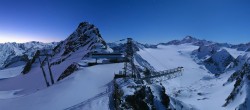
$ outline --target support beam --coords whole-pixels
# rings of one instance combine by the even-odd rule
[[[166,79],[171,79],[177,77],[177,76],[181,76],[182,75],[181,72],[183,71],[183,67],[178,67],[173,69],[157,72],[154,73],[157,75],[145,77],[144,78],[140,78],[140,80],[142,80],[154,78],[158,77],[165,76],[168,78]]]
[[[39,56],[38,56],[40,64],[40,67],[42,70],[45,82],[48,88],[50,86],[47,79],[43,66],[43,65]]]
[[[47,63],[49,71],[51,81],[52,85],[54,84],[54,80],[53,75],[51,70],[51,66],[49,62],[49,57],[47,55]]]
[[[133,43],[132,38],[127,38],[126,48],[125,52],[126,52],[125,56],[128,61],[127,60],[124,64],[124,73],[127,77],[127,75],[131,75],[133,78],[135,75],[135,70],[134,59],[133,54],[134,56]]]

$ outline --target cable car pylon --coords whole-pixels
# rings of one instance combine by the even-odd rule
[[[115,74],[115,78],[122,78],[126,77],[135,78],[137,80],[144,80],[154,78],[165,76],[167,77],[164,77],[168,80],[169,79],[175,78],[181,76],[182,76],[182,71],[183,73],[184,69],[183,67],[177,67],[175,68],[162,71],[152,71],[150,72],[154,74],[152,76],[140,77],[140,73],[134,63],[134,55],[135,51],[134,50],[134,46],[133,39],[131,38],[127,38],[126,48],[125,53],[125,57],[126,59],[124,63],[124,69],[123,73]]]

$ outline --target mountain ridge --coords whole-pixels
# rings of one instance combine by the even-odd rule
[[[28,57],[26,58],[25,58],[24,63],[27,62],[28,59],[31,59],[37,50],[50,49],[55,48],[53,47],[57,44],[56,42],[46,43],[34,41],[31,42],[21,43],[12,42],[11,44],[10,42],[6,43],[0,43],[0,51],[1,49],[0,58],[0,68],[5,68],[11,65],[10,62],[13,63],[15,63],[17,60],[18,62],[17,57]],[[16,61],[11,61],[12,59],[16,59]]]
[[[132,79],[113,81],[113,68],[119,64],[120,71],[117,67],[116,73],[121,72],[123,66],[121,62],[117,61],[116,63],[108,62],[108,59],[99,59],[102,65],[98,64],[94,66],[89,65],[94,59],[97,63],[97,59],[91,58],[91,53],[124,53],[126,50],[126,43],[106,43],[102,37],[97,27],[87,22],[82,22],[71,35],[64,40],[60,42],[55,46],[47,49],[39,49],[38,47],[44,47],[38,45],[35,54],[30,59],[28,55],[22,57],[23,51],[18,51],[13,55],[17,54],[21,56],[13,57],[8,64],[13,64],[17,61],[29,60],[24,68],[23,74],[12,78],[1,80],[0,87],[0,91],[17,90],[21,90],[13,93],[13,96],[33,93],[38,90],[44,89],[36,93],[43,94],[43,91],[51,91],[61,85],[74,84],[70,86],[75,90],[73,94],[80,89],[82,92],[89,91],[82,87],[82,81],[87,84],[83,87],[92,87],[88,80],[82,80],[82,78],[93,78],[92,74],[99,73],[96,77],[109,75],[109,80],[104,81],[108,86],[106,91],[100,93],[96,96],[108,94],[112,100],[112,94],[116,97],[117,103],[116,107],[121,107],[125,109],[129,108],[148,109],[152,108],[161,109],[191,109],[202,108],[199,104],[205,107],[209,105],[202,105],[203,101],[217,100],[209,95],[217,96],[214,91],[207,91],[207,88],[220,91],[225,91],[217,88],[225,88],[228,94],[221,94],[224,98],[220,99],[220,103],[215,106],[218,108],[222,107],[221,101],[226,108],[236,100],[234,99],[242,93],[236,91],[240,90],[244,92],[244,87],[248,85],[249,70],[246,76],[241,69],[244,63],[249,63],[249,56],[245,55],[250,46],[246,44],[233,45],[225,43],[218,43],[210,41],[197,39],[191,36],[187,36],[180,40],[173,40],[166,43],[160,43],[156,45],[145,44],[134,41],[133,45],[135,66],[139,73],[138,74],[143,77],[156,75],[157,72],[175,68],[181,66],[185,69],[184,75],[175,79],[167,80],[165,76],[147,80],[144,82],[138,83]],[[35,43],[42,44],[38,42],[32,42],[34,46],[29,43],[30,48],[24,48],[28,51],[36,47]],[[63,104],[61,108],[74,105],[80,102],[73,102],[65,106]],[[98,88],[95,93],[100,92],[98,87],[103,87],[103,83],[93,86],[99,86],[94,88]],[[65,91],[71,91],[62,87],[60,92],[64,95]],[[178,80],[184,81],[184,84],[178,86]],[[12,47],[12,43],[6,43],[7,47]],[[111,93],[113,88],[118,95]],[[56,85],[47,89],[48,86],[54,85],[53,80]],[[249,103],[246,99],[243,103]],[[84,95],[81,92],[77,95]],[[194,102],[187,102],[191,99]],[[231,74],[234,70],[239,72],[236,72]],[[84,76],[90,72],[89,76]],[[245,75],[243,81],[241,77]],[[241,104],[236,103],[242,108]],[[114,81],[114,87],[111,86]],[[102,81],[101,77],[98,82]],[[45,84],[43,78],[46,79]],[[14,84],[11,82],[19,82]],[[80,82],[79,86],[76,82]],[[61,100],[58,102],[66,102]],[[245,54],[238,54],[241,52]],[[196,100],[198,104],[194,103]],[[230,89],[231,85],[233,90]],[[15,42],[13,45],[17,45]],[[69,95],[67,97],[73,97]],[[106,65],[106,63],[111,63]],[[249,96],[243,98],[248,98]],[[83,99],[89,101],[93,103],[89,100]]]

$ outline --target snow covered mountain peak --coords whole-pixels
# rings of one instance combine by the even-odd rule
[[[178,45],[188,43],[198,46],[207,45],[213,44],[213,42],[205,40],[201,40],[191,36],[187,36],[185,37],[181,40],[173,40],[166,43],[159,43],[162,45]]]
[[[182,39],[185,40],[196,39],[197,41],[197,39],[191,36],[187,36]]]
[[[77,29],[65,40],[60,43],[54,50],[55,54],[62,52],[61,55],[63,56],[68,54],[77,50],[81,47],[83,47],[88,46],[84,49],[87,50],[91,50],[96,47],[99,46],[103,46],[105,48],[107,47],[106,43],[101,36],[97,27],[94,26],[94,25],[87,22],[83,22],[81,23],[80,23]]]
[[[198,39],[196,38],[191,36],[187,36],[185,37],[181,40],[179,40],[183,43],[191,43],[204,42],[208,42],[205,40]]]
[[[66,77],[72,73],[76,70],[77,70],[77,62],[88,56],[90,52],[104,52],[108,51],[106,43],[99,32],[98,28],[94,26],[94,25],[87,22],[83,22],[81,23],[80,23],[76,30],[67,38],[63,41],[60,42],[53,50],[47,51],[41,51],[37,52],[36,56],[34,56],[32,60],[27,63],[23,71],[21,72],[24,74],[28,74],[28,76],[37,73],[36,69],[40,69],[40,65],[39,60],[43,61],[48,60],[51,65],[50,67],[54,77],[53,79],[58,81],[61,80]],[[49,54],[51,55],[43,57],[43,55],[47,55]]]
[[[171,71],[175,68],[180,66],[184,68],[180,76],[166,76],[156,77],[137,82],[132,79],[125,78],[125,80],[119,78],[114,80],[114,73],[121,73],[124,68],[123,62],[109,60],[108,58],[101,58],[95,59],[90,53],[96,52],[99,53],[109,52],[109,45],[115,53],[124,53],[127,47],[126,43],[106,43],[99,32],[98,28],[88,22],[83,22],[78,25],[76,30],[67,38],[59,43],[54,49],[43,50],[39,49],[39,42],[31,42],[27,43],[26,47],[38,48],[38,50],[31,60],[20,51],[22,56],[13,57],[7,64],[12,64],[16,61],[29,60],[22,72],[22,75],[14,76],[2,76],[7,79],[0,80],[0,99],[6,99],[0,102],[1,109],[11,109],[16,107],[8,104],[20,105],[21,110],[35,109],[38,108],[42,110],[47,109],[71,109],[71,108],[92,110],[100,109],[107,110],[111,107],[121,107],[121,109],[170,109],[219,110],[223,109],[232,110],[236,108],[245,109],[249,109],[249,107],[244,108],[245,104],[250,105],[249,94],[250,71],[250,66],[245,64],[250,64],[249,52],[245,50],[249,49],[249,44],[236,45],[217,43],[205,40],[201,40],[191,36],[187,36],[180,40],[174,40],[167,43],[162,43],[157,45],[145,44],[133,41],[134,59],[135,67],[138,73],[138,77],[144,78],[148,76],[153,76],[165,71]],[[18,52],[14,45],[19,45],[16,43],[6,43],[6,46],[14,50],[9,53],[16,54]],[[33,100],[41,97],[41,100]],[[6,74],[7,70],[2,71]]]

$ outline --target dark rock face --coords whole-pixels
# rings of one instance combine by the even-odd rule
[[[211,57],[204,61],[204,64],[209,71],[215,74],[218,74],[223,73],[226,68],[230,63],[235,61],[235,60],[226,50],[222,50],[212,55]]]
[[[212,45],[201,46],[196,50],[193,51],[192,54],[194,56],[201,60],[200,61],[199,63],[204,64],[207,69],[212,73],[214,74],[218,74],[223,73],[228,66],[232,63],[236,65],[237,65],[237,61],[229,52],[224,49],[221,49],[220,45],[216,44],[212,44]]]
[[[70,75],[74,72],[78,70],[78,66],[79,67],[77,63],[73,63],[75,64],[71,64],[60,76],[57,81],[59,81]]]
[[[39,51],[41,50],[38,50],[33,57],[33,58],[28,61],[25,66],[22,72],[23,74],[27,74],[31,69],[32,64],[37,60],[38,60],[38,58],[41,52]]]
[[[162,86],[162,90],[160,92],[161,99],[161,103],[166,107],[164,108],[169,108],[170,106],[170,99],[168,95],[166,94],[166,90],[164,86]]]
[[[196,56],[200,59],[204,59],[208,56],[210,56],[216,53],[220,48],[218,45],[214,44],[210,45],[203,46],[205,45],[200,46],[197,50],[193,51],[192,55],[193,54],[194,55],[198,55]]]
[[[235,99],[235,97],[239,94],[241,89],[242,89],[243,85],[246,84],[248,85],[250,72],[250,68],[249,64],[244,64],[241,70],[237,71],[233,74],[231,76],[228,80],[228,82],[232,82],[232,81],[236,80],[235,85],[234,83],[234,88],[228,97],[227,96],[226,103],[222,106],[226,106]]]
[[[243,85],[242,79],[237,79],[234,85],[234,89],[233,90],[228,97],[227,96],[226,102],[223,106],[225,107],[226,106],[232,101],[234,100],[236,96],[239,92]]]
[[[250,46],[246,51],[246,52],[250,52]]]
[[[143,86],[140,90],[136,91],[134,95],[127,96],[125,100],[128,104],[128,106],[129,104],[131,108],[132,107],[131,109],[138,110],[150,110],[151,107],[151,109],[154,108],[153,101],[154,103],[154,97],[150,88],[148,87]],[[149,106],[150,105],[152,106]]]

